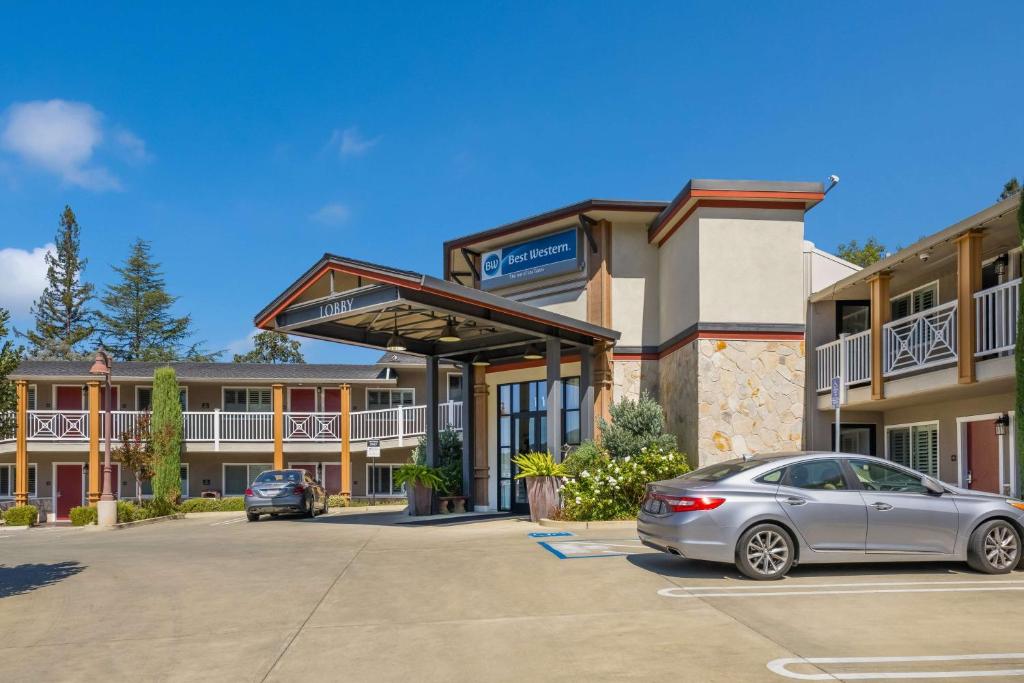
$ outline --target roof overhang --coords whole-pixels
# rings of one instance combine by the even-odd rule
[[[518,357],[525,346],[556,338],[566,347],[592,346],[599,343],[613,344],[620,337],[618,332],[455,283],[413,272],[327,254],[256,316],[255,325],[262,329],[274,329],[291,334],[385,350],[396,328],[407,352],[465,362],[478,355],[493,360]],[[459,332],[460,342],[442,342],[438,338],[447,323],[455,324]]]
[[[793,182],[692,179],[682,190],[658,215],[650,225],[648,235],[649,242],[660,245],[672,235],[699,207],[740,207],[762,209],[784,209],[806,211],[824,199],[825,191],[822,183],[808,182]]]

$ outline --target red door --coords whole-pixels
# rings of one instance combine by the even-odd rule
[[[315,390],[311,388],[303,388],[301,389],[292,389],[290,393],[290,412],[316,412],[316,399]]]
[[[71,508],[83,505],[83,467],[79,463],[69,465],[56,465],[56,520],[68,520]]]
[[[994,420],[965,422],[966,427],[967,455],[967,467],[969,474],[968,489],[999,493],[1001,488],[999,465],[998,438],[995,434],[995,425]]]
[[[323,392],[324,412],[335,413],[340,413],[340,389],[325,389]]]
[[[332,495],[339,494],[341,490],[340,464],[323,464],[323,477],[322,484],[327,494]]]
[[[55,410],[62,411],[79,411],[83,410],[83,393],[81,388],[77,386],[60,386],[56,388],[56,401]]]

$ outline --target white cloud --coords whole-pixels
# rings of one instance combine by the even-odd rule
[[[311,220],[327,225],[339,225],[347,221],[351,214],[350,210],[346,205],[334,202],[326,204],[310,216]]]
[[[120,181],[109,169],[95,162],[94,157],[105,141],[103,114],[87,103],[54,99],[47,101],[34,101],[15,103],[9,107],[0,140],[0,145],[27,163],[44,169],[59,176],[66,183],[97,191],[122,189]],[[114,129],[112,138],[114,149],[133,161],[144,161],[150,158],[143,140],[129,130]]]
[[[350,127],[343,130],[335,129],[332,134],[327,144],[326,148],[337,148],[339,155],[344,158],[345,157],[360,156],[376,145],[380,140],[380,136],[372,138],[366,138],[361,135],[357,127]]]
[[[50,244],[30,250],[11,248],[0,249],[0,273],[3,273],[4,286],[0,288],[0,307],[10,310],[13,318],[17,319],[28,317],[30,308],[46,287],[46,272],[45,253],[55,250],[55,244]]]
[[[227,344],[225,357],[229,360],[236,354],[244,354],[252,350],[254,337],[261,331],[253,327],[248,335],[242,338],[234,340]]]

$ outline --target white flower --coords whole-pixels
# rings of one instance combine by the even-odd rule
[[[575,503],[577,504],[581,504],[582,502],[582,498],[578,496],[575,499]]]
[[[581,476],[584,477],[590,477],[590,475],[588,471],[587,470],[583,470],[581,473]]]
[[[624,462],[629,462],[631,460],[631,456],[627,456],[624,458]]]

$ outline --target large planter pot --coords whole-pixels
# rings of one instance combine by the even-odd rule
[[[415,516],[423,516],[431,514],[432,497],[433,489],[427,486],[420,484],[413,484],[409,490],[408,496],[409,500],[409,514]]]
[[[558,477],[546,476],[544,477],[527,477],[526,479],[531,521],[536,522],[543,518],[552,518],[558,509],[559,504]]]

